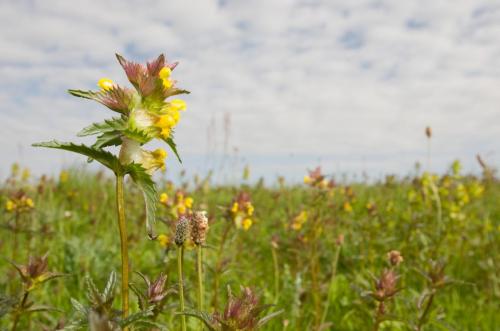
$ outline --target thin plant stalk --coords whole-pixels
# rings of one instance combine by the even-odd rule
[[[430,295],[428,299],[425,307],[423,312],[418,321],[416,330],[418,331],[422,330],[423,325],[426,323],[428,315],[431,309],[430,309],[433,303],[435,294],[435,291],[433,291]]]
[[[204,303],[204,296],[203,279],[203,275],[202,264],[203,258],[202,245],[200,244],[201,245],[197,245],[197,265],[198,287],[198,309],[199,311],[203,311]],[[200,330],[204,329],[203,328],[203,323],[204,322],[200,321]]]
[[[337,250],[336,248],[334,259],[332,263],[332,273],[328,290],[327,298],[324,309],[323,314],[321,321],[321,325],[325,322],[330,305],[332,300],[331,295],[332,291],[331,289],[334,283],[336,276],[337,268],[341,250],[341,245],[337,245]]]
[[[213,289],[214,295],[212,299],[212,306],[215,311],[218,307],[218,294],[220,279],[220,274],[222,270],[223,265],[222,257],[223,249],[229,233],[232,227],[232,222],[228,221],[224,230],[218,250],[216,260],[214,279],[214,284]]]
[[[128,247],[128,240],[125,216],[124,203],[124,190],[123,185],[124,179],[123,175],[116,175],[116,197],[118,217],[118,222],[120,235],[121,249],[121,256],[122,266],[121,270],[122,282],[122,316],[124,319],[128,317],[129,313],[129,270]],[[124,330],[128,330],[128,328],[124,328]]]
[[[183,314],[185,310],[184,293],[183,278],[183,265],[184,249],[183,245],[179,245],[177,251],[178,273],[179,294],[180,302],[180,309],[182,314],[181,317],[182,331],[186,331],[186,318],[184,314]]]
[[[25,291],[23,297],[22,301],[19,307],[17,312],[15,314],[11,331],[16,331],[19,320],[22,313],[25,308],[25,304],[26,305],[29,293],[28,291]]]
[[[280,277],[280,273],[278,261],[278,256],[276,250],[276,248],[272,245],[271,244],[271,249],[273,261],[274,273],[274,277],[275,285],[274,283],[275,291],[275,304],[278,302],[280,289],[279,286]]]

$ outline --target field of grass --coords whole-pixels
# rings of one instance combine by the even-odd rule
[[[288,185],[282,180],[266,185],[261,182],[236,186],[214,186],[209,179],[183,178],[178,186],[166,180],[156,182],[159,198],[154,240],[147,239],[143,195],[131,181],[125,181],[125,198],[130,264],[130,282],[137,291],[148,294],[139,272],[153,280],[162,273],[168,277],[159,299],[145,298],[153,313],[140,315],[133,329],[159,329],[180,330],[177,248],[174,239],[178,217],[200,210],[207,211],[209,228],[203,250],[204,315],[219,330],[254,330],[258,319],[276,311],[275,316],[262,326],[262,330],[500,330],[500,186],[490,172],[478,178],[461,174],[459,162],[455,162],[448,173],[439,177],[423,173],[403,178],[389,177],[378,183],[336,183],[316,171],[307,176],[303,185]],[[120,315],[120,241],[116,212],[114,177],[73,168],[61,173],[59,177],[30,178],[28,173],[14,167],[12,176],[1,185],[0,240],[0,330],[56,330],[94,319],[92,330],[113,330],[101,320]],[[186,311],[197,314],[198,300],[196,263],[197,246],[188,240],[184,245],[184,292]],[[89,276],[99,289],[103,289],[112,271],[117,275],[117,287],[107,297],[117,296],[113,302],[100,303],[88,288]],[[132,315],[144,309],[144,296],[140,302],[130,290],[130,309]],[[187,330],[200,330],[200,319],[187,315]],[[46,271],[41,260],[32,259],[30,268],[23,268],[30,257],[43,257],[46,253],[48,262]],[[255,306],[257,298],[261,304],[273,304],[259,315]],[[232,296],[229,309],[224,310],[228,300],[228,288]],[[84,316],[92,310],[101,318]]]

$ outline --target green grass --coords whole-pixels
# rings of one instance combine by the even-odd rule
[[[178,187],[194,198],[194,210],[207,209],[210,225],[205,252],[205,305],[212,312],[211,302],[214,295],[214,272],[221,238],[226,226],[231,226],[221,256],[223,268],[219,274],[219,312],[224,306],[228,284],[235,292],[241,286],[253,287],[265,303],[272,303],[285,312],[265,326],[264,330],[373,330],[376,302],[367,294],[374,289],[374,280],[388,265],[386,255],[391,249],[400,251],[405,261],[397,268],[399,292],[387,304],[386,321],[381,323],[379,330],[412,330],[425,309],[418,306],[419,297],[431,286],[425,275],[434,260],[445,264],[445,286],[439,287],[422,330],[495,330],[500,323],[500,187],[498,181],[450,175],[431,180],[427,176],[375,183],[357,183],[352,185],[352,197],[341,184],[331,189],[320,189],[303,185],[266,187],[261,185],[213,186],[190,182]],[[73,315],[70,298],[85,302],[84,279],[89,274],[102,289],[111,271],[120,272],[119,236],[115,210],[114,181],[104,175],[72,169],[66,182],[50,178],[44,181],[11,179],[0,187],[2,205],[21,188],[34,200],[35,210],[19,215],[20,228],[18,250],[13,254],[13,232],[7,228],[15,216],[3,209],[0,213],[0,250],[4,258],[0,264],[0,294],[11,294],[21,287],[15,269],[5,260],[14,256],[17,263],[25,264],[29,255],[49,254],[49,270],[63,272],[68,276],[44,284],[30,296],[34,302],[59,308],[60,312],[37,313],[21,320],[19,330],[42,330],[43,326],[54,328],[59,320],[70,320]],[[147,240],[141,192],[130,182],[125,185],[131,269],[155,278],[162,272],[167,274],[169,287],[177,284],[176,245],[163,248],[158,241]],[[255,210],[252,226],[247,230],[237,229],[227,215],[234,199],[242,190],[249,193]],[[188,247],[185,253],[185,298],[187,308],[196,309],[196,250]],[[175,314],[178,309],[178,297],[172,294],[158,320],[174,330],[180,329],[180,320]],[[175,221],[168,207],[160,205],[156,231],[172,238]],[[299,230],[292,229],[293,218],[306,209],[309,217]],[[331,275],[339,234],[344,237],[335,277]],[[437,202],[430,183],[436,184],[442,206],[442,220],[438,219]],[[174,197],[174,188],[161,181],[157,189]],[[0,316],[0,330],[11,326],[11,315]],[[188,330],[199,330],[199,321],[188,317]],[[131,292],[131,312],[138,310],[136,297]],[[271,241],[278,245],[273,259]],[[132,281],[138,283],[140,278],[132,273]],[[326,323],[321,327],[319,322],[324,314]],[[331,301],[325,314],[326,301],[329,296]],[[347,201],[352,207],[351,213],[345,205]],[[115,309],[121,308],[117,299]]]

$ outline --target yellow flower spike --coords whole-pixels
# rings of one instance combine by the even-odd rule
[[[183,111],[185,111],[187,107],[185,101],[180,99],[174,99],[169,102],[170,104],[170,108],[174,110]]]
[[[191,209],[194,201],[192,197],[187,197],[184,201],[184,205],[189,209]]]
[[[237,213],[239,209],[239,205],[238,202],[234,202],[232,206],[231,211],[233,213]]]
[[[161,203],[166,204],[168,201],[168,197],[167,193],[161,193],[160,195],[160,199],[159,199]]]
[[[30,177],[30,170],[27,168],[25,168],[22,173],[22,179],[23,181],[27,181]]]
[[[69,178],[69,173],[66,171],[64,170],[60,172],[59,179],[60,182],[63,183],[67,182]]]
[[[303,180],[304,182],[304,184],[310,184],[312,181],[311,177],[307,175],[305,175]]]
[[[107,91],[111,90],[113,88],[114,84],[114,83],[111,79],[105,78],[101,78],[98,82],[97,84],[102,90]]]
[[[345,201],[343,205],[343,208],[345,212],[351,213],[353,210],[352,205],[347,201]]]
[[[246,231],[251,227],[253,222],[252,221],[250,218],[245,218],[242,222],[242,226],[245,231]]]
[[[5,209],[10,212],[14,210],[15,210],[16,206],[14,202],[12,200],[8,200],[5,205]]]
[[[171,129],[169,128],[162,128],[161,132],[160,133],[161,136],[166,139],[167,138],[170,136]]]
[[[160,234],[157,238],[157,240],[160,244],[163,247],[167,247],[170,242],[170,240],[168,236],[164,234]]]

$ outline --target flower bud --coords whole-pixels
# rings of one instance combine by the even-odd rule
[[[197,245],[201,245],[205,243],[207,231],[209,227],[208,222],[207,216],[205,211],[195,211],[191,219],[191,238],[193,242]]]
[[[175,236],[174,240],[177,246],[182,246],[188,237],[190,232],[190,226],[188,218],[181,216],[177,223],[176,228]]]

